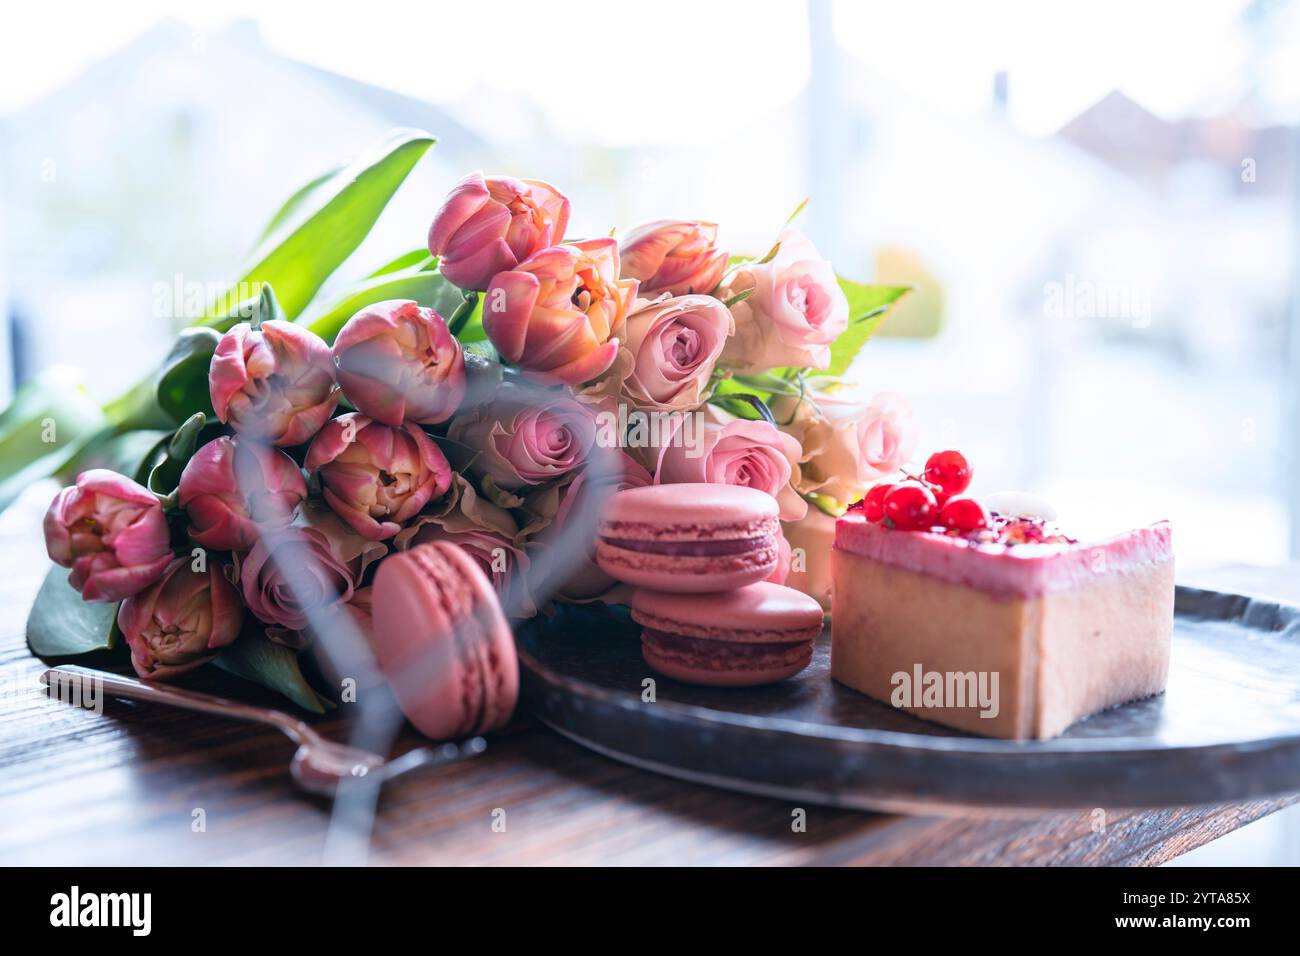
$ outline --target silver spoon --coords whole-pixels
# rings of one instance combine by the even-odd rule
[[[481,737],[474,737],[461,744],[446,742],[435,748],[418,748],[391,760],[369,751],[327,740],[305,722],[282,711],[249,705],[217,696],[161,684],[156,684],[76,665],[59,665],[43,672],[40,679],[47,689],[47,695],[73,704],[87,700],[85,682],[89,682],[95,701],[105,692],[115,697],[163,704],[276,727],[298,745],[290,766],[291,776],[302,789],[317,794],[333,795],[341,783],[348,779],[365,778],[376,785],[415,769],[441,766],[484,751],[487,742]]]

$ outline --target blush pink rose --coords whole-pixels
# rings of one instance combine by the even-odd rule
[[[79,474],[75,484],[58,492],[44,517],[44,532],[48,556],[58,565],[71,569],[68,581],[86,601],[117,601],[139,592],[156,582],[172,559],[169,528],[158,497],[134,481],[107,469],[92,469]]]
[[[328,345],[313,332],[289,322],[270,319],[255,330],[247,323],[240,323],[229,330],[218,343],[211,362],[209,377],[211,402],[218,418],[242,435],[280,446],[294,446],[309,440],[333,414],[338,400],[334,361]]]
[[[632,355],[622,386],[622,393],[639,408],[664,411],[684,411],[696,409],[707,398],[709,381],[733,327],[731,315],[720,300],[706,295],[686,295],[653,302],[638,300],[638,307],[626,320],[623,349]],[[626,366],[621,362],[617,367],[620,371]]]
[[[619,278],[619,258],[616,240],[609,238],[552,246],[536,253],[511,270],[497,273],[489,284],[483,306],[483,326],[488,337],[504,360],[518,365],[531,379],[548,384],[579,384],[595,378],[609,368],[619,350],[617,338],[636,294],[637,280]]]
[[[478,474],[490,477],[499,488],[513,490],[564,477],[586,462],[595,443],[596,425],[594,416],[586,407],[558,393],[524,394],[503,387],[500,400],[452,420],[448,433],[450,439],[474,450],[476,454],[471,467]]]
[[[445,493],[451,482],[451,467],[440,449],[419,426],[409,422],[395,428],[357,413],[348,413],[330,421],[314,439],[306,455],[305,468],[320,479],[322,495],[331,510],[363,537],[376,541],[392,537],[431,500]]]
[[[721,279],[728,263],[728,254],[716,247],[717,224],[693,220],[660,220],[639,226],[627,235],[620,246],[621,276],[640,280],[639,295],[653,297],[663,293],[678,296],[694,293],[707,295],[713,291]]]
[[[232,643],[239,635],[244,613],[238,592],[225,576],[223,567],[214,561],[203,571],[194,571],[189,555],[172,560],[158,581],[143,591],[124,600],[118,612],[118,622],[131,652],[132,665],[140,677],[153,680],[167,680],[213,659],[220,649]]]
[[[723,365],[748,374],[780,367],[826,369],[830,363],[830,345],[848,327],[849,305],[830,264],[801,232],[788,228],[780,235],[778,252],[769,263],[747,265],[730,278],[720,295],[725,300],[749,291],[749,296],[731,306],[736,331],[724,350]]]
[[[801,519],[807,511],[807,504],[791,484],[798,478],[800,450],[799,443],[767,421],[751,421],[731,417],[710,408],[706,414],[714,420],[703,422],[693,440],[672,441],[660,450],[655,479],[656,484],[693,483],[716,483],[752,487],[772,495],[778,502],[782,519],[788,521]]]
[[[241,437],[221,436],[201,447],[185,466],[179,482],[178,503],[186,511],[190,522],[189,536],[197,545],[216,550],[247,550],[264,533],[286,527],[292,522],[299,506],[307,495],[306,481],[297,463],[285,453],[273,447]]]
[[[620,491],[652,484],[654,479],[642,465],[622,451],[611,451],[590,468],[582,470],[563,490],[552,523],[539,538],[544,543],[549,543],[573,524],[591,525],[593,532],[582,544],[586,554],[566,576],[557,596],[568,601],[587,601],[599,597],[615,586],[616,582],[595,564],[596,537],[594,531],[599,514],[610,497]],[[573,549],[571,544],[560,559],[567,560]]]
[[[886,474],[894,472],[911,457],[918,437],[910,406],[902,396],[892,392],[878,393],[866,404],[811,388],[803,397],[779,397],[773,401],[772,410],[783,430],[793,436],[802,446],[801,472],[797,490],[804,494],[819,493],[846,504],[860,498],[869,486]]]
[[[392,300],[369,305],[349,319],[334,342],[333,354],[338,366],[337,375],[346,396],[360,412],[378,421],[397,427],[405,420],[433,425],[449,419],[461,403],[466,389],[465,362],[461,347],[437,312],[409,300]]]
[[[436,215],[429,231],[428,248],[432,254],[439,257],[439,270],[451,283],[464,290],[484,290],[497,273],[510,270],[540,250],[563,242],[570,211],[570,201],[550,184],[534,180],[519,180],[502,176],[484,177],[481,172],[474,172],[455,186]]]
[[[246,607],[265,624],[278,625],[291,631],[304,631],[315,616],[328,612],[352,600],[356,582],[351,564],[332,548],[330,538],[318,528],[296,526],[260,538],[251,550],[238,560],[240,586]]]

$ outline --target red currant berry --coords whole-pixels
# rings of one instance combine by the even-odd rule
[[[967,497],[953,497],[940,508],[938,515],[938,523],[948,529],[965,533],[987,528],[991,526],[991,520],[986,510],[976,499]]]
[[[867,493],[863,500],[863,509],[866,520],[873,523],[881,521],[884,516],[884,496],[896,486],[887,482],[881,482],[873,486]]]
[[[942,488],[945,495],[950,497],[959,494],[967,489],[971,482],[973,471],[966,459],[960,452],[952,450],[935,452],[927,460],[923,474],[925,480]]]
[[[915,482],[906,482],[894,486],[885,494],[883,504],[884,516],[892,522],[895,527],[904,530],[926,530],[933,526],[937,516],[938,506],[933,494],[925,485]]]

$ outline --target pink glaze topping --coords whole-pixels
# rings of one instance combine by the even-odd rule
[[[1094,543],[1057,542],[1012,544],[980,542],[936,532],[903,531],[868,522],[860,509],[846,514],[836,522],[834,548],[997,595],[1035,596],[1078,588],[1107,575],[1125,572],[1172,558],[1171,527],[1167,520]]]

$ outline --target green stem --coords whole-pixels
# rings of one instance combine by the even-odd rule
[[[449,330],[453,336],[458,336],[475,310],[478,300],[478,292],[472,291],[466,293],[463,301],[452,316],[448,324]]]

